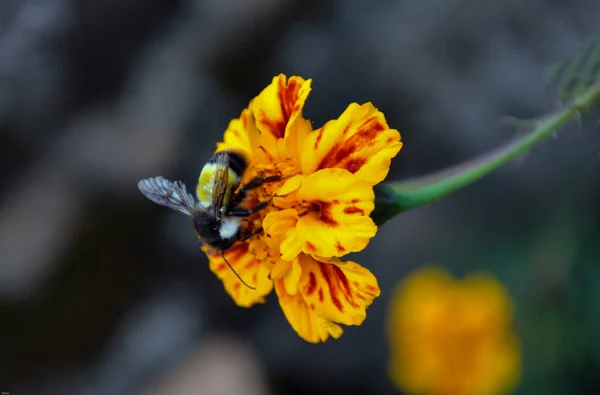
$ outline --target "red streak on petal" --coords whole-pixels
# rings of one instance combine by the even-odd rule
[[[243,111],[241,115],[240,119],[245,129],[247,126],[248,117],[248,113],[247,111]]]
[[[343,246],[338,240],[336,243],[336,248],[339,253],[342,253],[346,251],[346,250]]]
[[[333,204],[328,202],[318,202],[320,209],[320,213],[319,220],[326,225],[332,227],[339,225],[339,224],[333,217]]]
[[[351,125],[350,123],[348,124],[347,124],[342,133],[342,136],[346,136],[347,133]]]
[[[273,155],[270,154],[262,145],[258,147],[258,148],[271,162],[275,162]]]
[[[364,286],[367,291],[373,294],[375,294],[379,292],[378,288],[368,284],[367,284]]]
[[[216,267],[216,271],[218,271],[219,272],[224,270],[227,269],[227,265],[225,263],[221,263]]]
[[[323,290],[321,287],[318,292],[318,294],[320,302],[323,302],[324,301],[324,297]]]
[[[317,133],[317,136],[314,145],[314,149],[317,150],[322,138],[323,133],[324,129],[320,129]]]
[[[324,157],[318,166],[318,169],[331,168],[335,167],[339,162],[347,157],[357,149],[352,145],[349,146],[344,144],[337,143]]]
[[[328,268],[328,264],[323,263],[319,262],[319,265],[321,269],[321,272],[327,283],[330,291],[331,300],[334,305],[339,311],[343,313],[343,306],[338,296],[338,291],[337,284],[333,284],[332,278],[332,273],[329,272]]]
[[[259,123],[265,125],[271,134],[277,138],[282,138],[285,132],[286,122],[284,119],[272,119],[262,110],[260,110],[260,116],[258,117]]]
[[[285,86],[285,78],[280,78],[278,82],[278,88],[277,92],[282,116],[282,119],[277,121],[277,133],[275,133],[275,129],[271,129],[273,134],[276,138],[284,138],[286,126],[290,119],[291,114],[296,108],[296,104],[298,97],[300,86],[295,79],[290,79]]]
[[[244,255],[249,252],[249,245],[246,241],[241,243],[237,243],[231,248],[225,252],[226,257],[231,264],[235,266],[235,261],[239,260]]]
[[[306,291],[307,296],[309,296],[311,295],[315,292],[317,285],[316,277],[314,273],[313,272],[309,272],[309,280],[308,285]]]
[[[343,168],[346,168],[349,172],[353,174],[357,172],[367,161],[366,159],[362,158],[353,158],[349,160],[343,165]]]
[[[347,301],[352,307],[356,308],[360,307],[354,302],[352,291],[349,283],[347,278],[345,274],[338,266],[333,265],[333,271],[335,272],[337,281],[339,286],[341,284],[342,293],[343,293]]]
[[[234,291],[239,291],[240,287],[241,287],[241,283],[238,282],[233,285]]]
[[[315,310],[315,306],[312,302],[309,306],[309,307],[311,310]]]
[[[305,244],[307,249],[312,253],[316,253],[317,251],[317,249],[315,245],[308,241],[307,240],[306,244]]]
[[[361,200],[359,199],[352,199],[351,202],[353,204],[355,204],[359,202]]]
[[[371,117],[365,121],[358,128],[356,133],[346,140],[338,143],[333,146],[329,153],[324,156],[317,169],[332,168],[337,166],[348,169],[354,174],[367,160],[359,158],[349,159],[352,154],[358,151],[363,147],[372,146],[375,142],[376,137],[381,131],[387,128],[381,123],[377,117]],[[346,163],[340,163],[345,160],[352,162],[352,166]],[[357,160],[361,160],[362,162],[359,167]]]
[[[292,112],[295,106],[295,104],[298,98],[298,94],[300,86],[295,79],[290,79],[287,86],[286,86],[283,78],[279,79],[278,93],[278,97],[280,102],[281,112],[285,121],[289,121]]]
[[[343,211],[344,211],[345,214],[350,214],[348,215],[354,214],[361,213],[359,214],[364,214],[364,210],[361,209],[355,206],[348,206],[350,207],[345,207]]]
[[[259,273],[255,272],[252,277],[252,279],[255,285],[257,282],[257,274]]]

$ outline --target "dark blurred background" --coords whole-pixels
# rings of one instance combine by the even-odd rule
[[[452,0],[244,0],[1,0],[0,9],[0,390],[15,394],[225,394],[397,394],[386,377],[385,317],[390,290],[408,272],[426,263],[444,264],[460,276],[478,268],[491,271],[507,285],[516,303],[518,332],[523,346],[523,379],[516,394],[600,394],[600,137],[597,115],[572,125],[526,157],[438,203],[405,214],[386,223],[366,250],[353,258],[377,274],[382,291],[361,327],[347,328],[341,339],[318,345],[307,344],[292,331],[274,297],[250,310],[236,307],[208,266],[186,217],[148,202],[136,189],[137,180],[159,174],[184,181],[193,188],[199,172],[229,122],[280,72],[314,79],[305,114],[318,125],[338,116],[350,102],[372,101],[402,135],[404,147],[393,164],[389,179],[404,179],[455,164],[500,145],[524,131],[506,126],[503,116],[534,117],[561,107],[543,76],[547,67],[582,50],[600,34],[600,2],[593,0],[516,0],[494,1]]]

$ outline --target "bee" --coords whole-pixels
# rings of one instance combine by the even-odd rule
[[[191,217],[193,227],[199,240],[204,244],[220,252],[224,261],[241,282],[250,289],[254,289],[243,280],[223,255],[235,242],[247,240],[263,231],[262,227],[251,231],[246,231],[241,220],[267,207],[273,198],[260,202],[252,207],[248,208],[243,205],[249,191],[260,187],[265,184],[280,181],[286,178],[278,175],[268,176],[259,176],[240,186],[243,176],[249,165],[245,157],[240,153],[233,150],[216,152],[206,163],[201,171],[196,192],[197,200],[187,192],[185,184],[180,181],[170,181],[160,176],[144,179],[138,182],[138,188],[143,195],[154,203],[178,211]]]

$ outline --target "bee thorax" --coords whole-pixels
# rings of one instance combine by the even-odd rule
[[[221,220],[221,226],[219,232],[221,238],[226,239],[236,236],[240,228],[241,224],[241,219],[233,217],[226,217]]]

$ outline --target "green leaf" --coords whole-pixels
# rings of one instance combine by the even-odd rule
[[[573,99],[584,92],[588,88],[600,80],[600,40],[595,40],[584,48],[584,50],[565,60],[559,62],[551,67],[547,73],[545,79],[549,87],[557,94],[558,98],[562,103]]]

